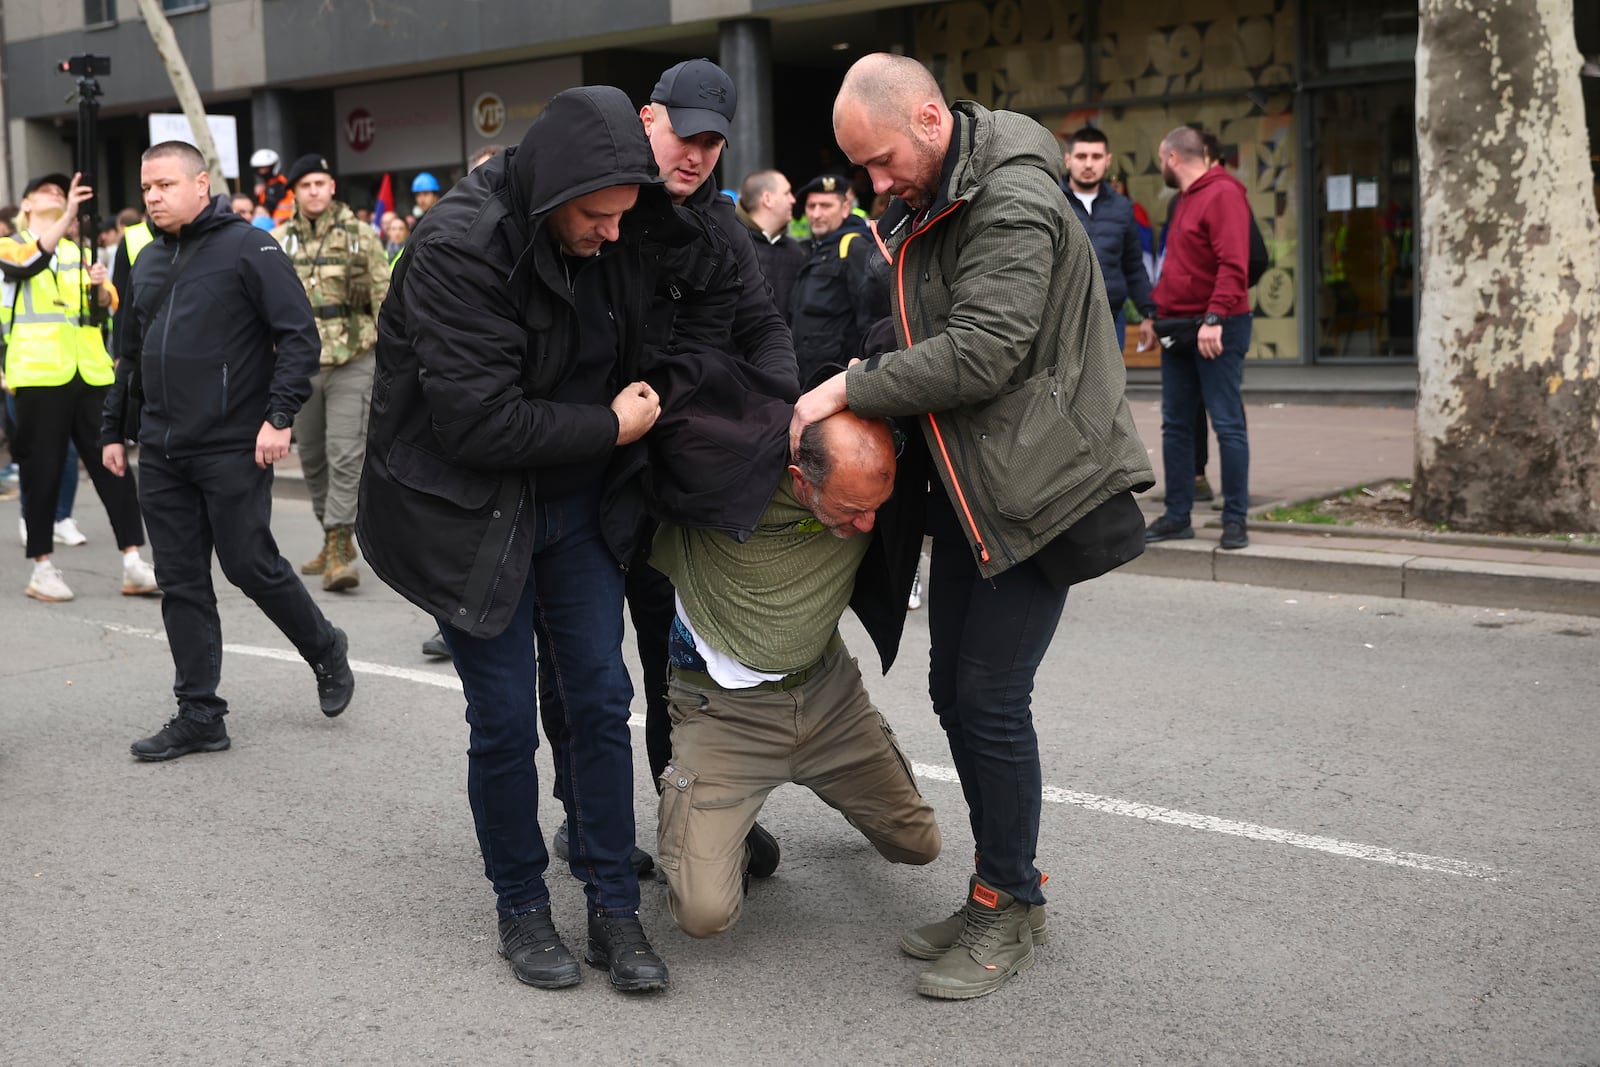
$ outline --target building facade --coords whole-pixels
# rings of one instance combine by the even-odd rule
[[[1063,137],[1087,122],[1106,131],[1119,175],[1159,232],[1170,202],[1155,155],[1164,132],[1187,123],[1218,134],[1229,169],[1244,182],[1274,264],[1256,288],[1252,360],[1315,363],[1414,360],[1416,297],[1415,5],[1402,0],[980,0],[903,5],[857,0],[598,0],[594,3],[422,0],[162,0],[209,112],[234,118],[240,158],[270,146],[286,161],[313,150],[334,159],[344,198],[369,204],[382,174],[391,174],[404,208],[412,176],[426,169],[448,186],[482,144],[516,142],[552,94],[570,85],[609,82],[642,104],[662,69],[681,59],[709,54],[730,71],[740,91],[740,111],[719,177],[727,188],[758,167],[777,165],[798,185],[821,171],[846,166],[831,136],[831,101],[844,69],[861,53],[885,49],[913,55],[933,69],[949,96],[1026,112]],[[170,84],[133,0],[9,0],[4,4],[4,99],[11,189],[42,170],[72,169],[77,116],[59,61],[78,53],[109,55],[97,166],[103,212],[138,203],[137,156],[149,142],[149,113],[177,111]],[[1600,5],[1575,5],[1584,53],[1600,53]],[[1584,79],[1592,117],[1600,79]]]

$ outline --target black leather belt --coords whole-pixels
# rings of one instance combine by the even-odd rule
[[[772,691],[787,691],[803,685],[820,672],[827,661],[833,654],[843,648],[842,636],[835,629],[821,657],[811,665],[786,675],[780,679],[763,681],[755,685],[730,690],[716,682],[709,673],[673,667],[672,672],[673,676],[699,688],[721,689],[731,692]]]
[[[313,308],[314,317],[318,319],[332,319],[346,317],[352,313],[350,305],[324,305]]]

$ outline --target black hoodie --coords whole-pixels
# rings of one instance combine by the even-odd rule
[[[132,270],[132,292],[115,341],[120,363],[102,412],[101,444],[124,441],[124,399],[132,373],[140,370],[143,401],[139,444],[170,457],[253,449],[262,424],[273,412],[293,417],[311,394],[311,379],[319,370],[321,345],[310,303],[289,259],[275,240],[234,213],[226,196],[219,195],[176,234],[160,233],[159,241],[140,255]],[[185,261],[181,275],[159,308],[152,306],[181,254]]]
[[[601,271],[616,320],[624,384],[642,376],[643,318],[664,259],[702,248],[710,261],[695,275],[706,284],[705,299],[688,302],[673,330],[723,346],[737,293],[737,278],[719,270],[704,225],[671,204],[636,112],[620,89],[584,86],[554,96],[518,146],[472,171],[423,217],[398,262],[380,317],[375,380],[357,529],[363,551],[377,575],[414,603],[474,636],[491,637],[504,630],[521,595],[533,554],[530,509],[541,467],[605,462],[603,532],[620,563],[632,559],[644,507],[637,476],[646,462],[643,442],[616,448],[618,420],[607,404],[556,403],[549,399],[575,359],[578,321],[556,241],[546,228],[552,209],[588,193],[618,185],[639,185],[637,206],[624,217],[620,240],[585,271]]]

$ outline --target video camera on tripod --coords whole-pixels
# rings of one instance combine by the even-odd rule
[[[70,57],[57,65],[59,71],[77,77],[75,92],[67,98],[68,102],[77,99],[78,119],[75,161],[81,184],[93,190],[96,186],[95,163],[97,158],[99,97],[103,94],[97,78],[111,73],[111,57],[83,54]],[[78,214],[78,239],[82,270],[87,271],[94,260],[95,244],[98,228],[95,197],[81,203]],[[84,290],[84,306],[80,308],[80,321],[90,325],[103,326],[109,317],[109,311],[101,305],[97,286]]]

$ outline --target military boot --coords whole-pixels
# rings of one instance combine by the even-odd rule
[[[963,927],[953,946],[918,978],[918,994],[938,999],[970,999],[986,995],[998,989],[1012,977],[1027,970],[1034,963],[1034,945],[1027,904],[989,886],[975,875],[970,880]]]
[[[317,555],[300,566],[300,574],[305,575],[320,575],[325,573],[328,561],[333,554],[334,534],[333,530],[326,530],[324,544]]]
[[[942,920],[919,927],[905,934],[900,941],[899,947],[904,954],[922,960],[937,960],[956,944],[965,926],[967,909],[965,903],[950,916]],[[1044,945],[1048,940],[1046,905],[1027,905],[1028,919],[1034,946]]]
[[[355,588],[359,585],[359,569],[355,563],[357,556],[352,526],[336,526],[329,530],[329,552],[326,569],[323,574],[323,590],[328,591],[343,591]]]

